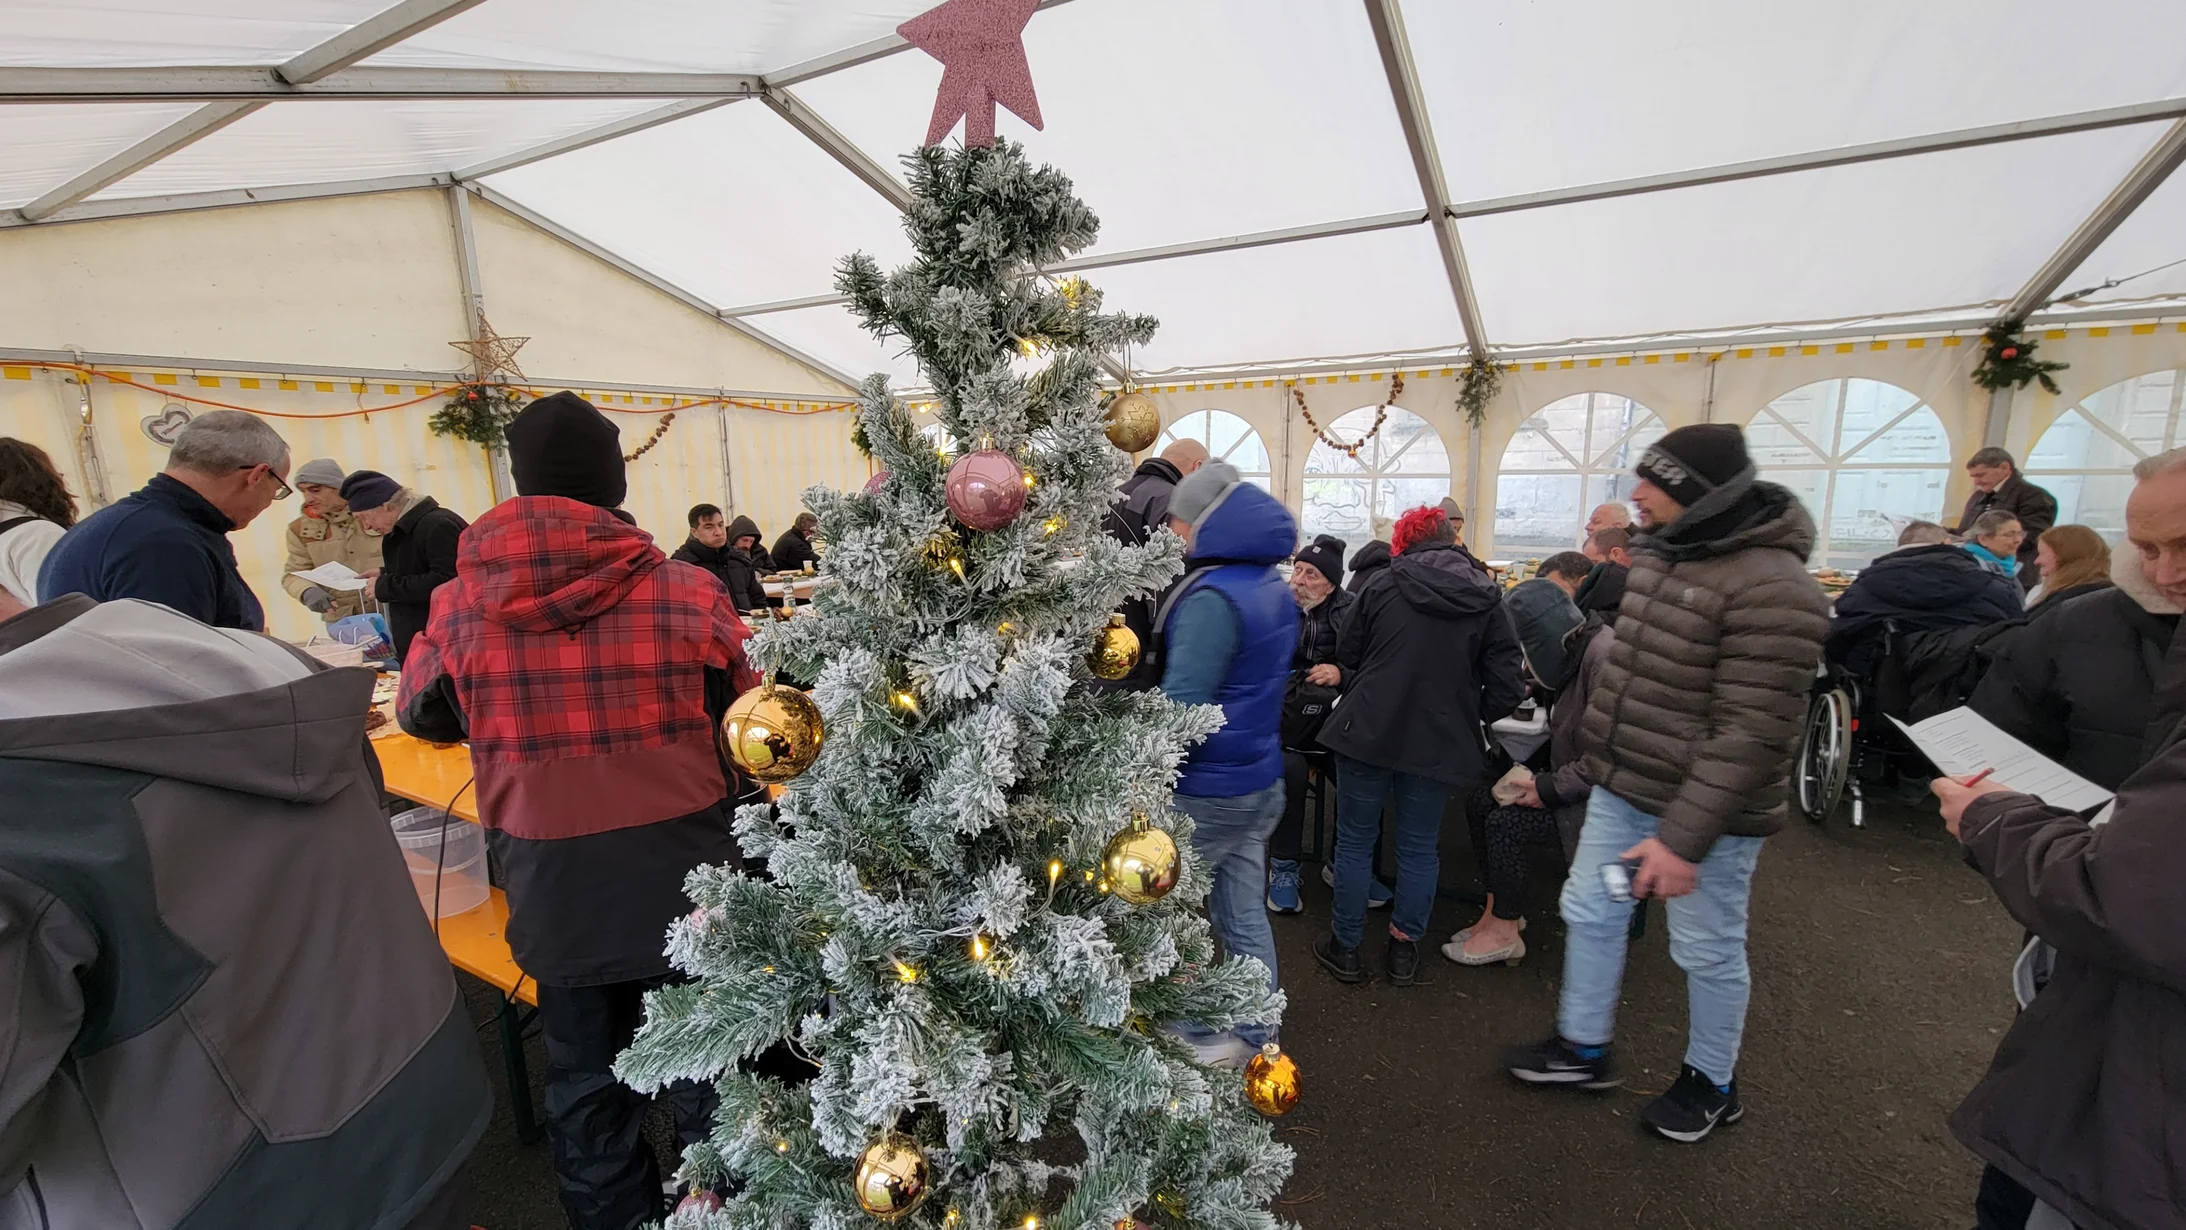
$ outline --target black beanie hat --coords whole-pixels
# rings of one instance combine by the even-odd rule
[[[1637,475],[1660,488],[1681,506],[1690,507],[1711,491],[1743,475],[1750,474],[1752,467],[1741,428],[1728,424],[1697,424],[1674,429],[1646,450],[1634,469]]]
[[[531,402],[507,425],[506,436],[511,471],[519,496],[561,496],[603,508],[615,508],[624,502],[627,492],[624,462],[620,449],[618,427],[594,406],[573,392],[563,391]]]
[[[1344,558],[1346,543],[1340,538],[1324,534],[1316,537],[1311,544],[1299,550],[1294,557],[1295,561],[1313,566],[1332,585],[1342,584]]]

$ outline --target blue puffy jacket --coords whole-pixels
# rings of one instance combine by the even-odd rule
[[[1299,617],[1295,600],[1273,567],[1288,556],[1298,540],[1295,521],[1283,506],[1255,485],[1240,483],[1224,494],[1195,524],[1187,573],[1160,610],[1155,629],[1169,668],[1166,634],[1173,616],[1184,599],[1202,592],[1221,596],[1234,620],[1233,649],[1212,699],[1223,707],[1226,725],[1190,752],[1176,792],[1195,797],[1235,797],[1267,788],[1282,778],[1281,715],[1289,662],[1297,643]]]

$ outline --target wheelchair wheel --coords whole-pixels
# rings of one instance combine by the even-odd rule
[[[1798,807],[1811,823],[1822,824],[1834,810],[1846,786],[1853,757],[1853,702],[1844,688],[1832,688],[1813,697],[1796,756],[1794,782]]]

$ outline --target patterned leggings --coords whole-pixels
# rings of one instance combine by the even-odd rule
[[[1560,836],[1554,813],[1548,809],[1497,804],[1487,786],[1474,789],[1466,799],[1466,812],[1475,854],[1486,886],[1494,898],[1493,913],[1498,919],[1515,920],[1522,918],[1530,871],[1530,856],[1535,847],[1546,846],[1560,848]]]

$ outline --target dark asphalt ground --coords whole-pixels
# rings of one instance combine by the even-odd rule
[[[1274,919],[1290,1006],[1283,1037],[1306,1077],[1304,1100],[1276,1129],[1299,1157],[1279,1212],[1307,1230],[1668,1227],[1672,1230],[1948,1230],[1967,1227],[1978,1167],[1947,1133],[1945,1117],[1983,1071],[2012,1009],[2006,977],[2019,935],[1928,810],[1871,804],[1867,830],[1849,830],[1843,809],[1827,830],[1797,820],[1764,851],[1755,892],[1751,949],[1756,985],[1740,1075],[1748,1116],[1699,1145],[1679,1146],[1642,1133],[1635,1113],[1673,1078],[1684,1051],[1683,977],[1669,959],[1658,909],[1629,964],[1617,1041],[1627,1089],[1598,1095],[1525,1089],[1497,1065],[1503,1046],[1543,1035],[1551,1028],[1563,946],[1553,911],[1556,872],[1540,871],[1523,966],[1461,969],[1423,945],[1422,985],[1338,985],[1312,962],[1308,947],[1327,925],[1327,891],[1309,875],[1306,914]],[[545,1146],[516,1144],[501,1083],[490,992],[465,980],[495,1076],[498,1114],[473,1158],[474,1220],[489,1230],[562,1230]],[[1477,888],[1463,821],[1454,810],[1444,836],[1443,884],[1452,890]],[[1436,907],[1433,941],[1470,922],[1476,912],[1448,899]],[[535,1085],[544,1061],[535,1035],[527,1044]],[[1363,952],[1378,966],[1379,942],[1371,938]]]

